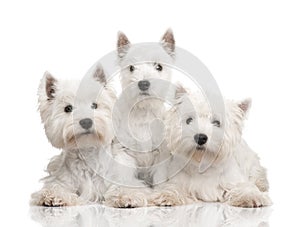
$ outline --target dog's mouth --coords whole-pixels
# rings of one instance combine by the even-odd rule
[[[91,130],[87,130],[83,132],[78,134],[77,136],[85,136],[90,135],[95,133]]]
[[[85,135],[92,134],[92,132],[91,131],[87,131],[81,134]]]
[[[139,93],[141,96],[147,96],[151,95],[147,92],[144,91]]]
[[[196,148],[197,151],[204,151],[205,150],[205,146],[201,145],[197,145]]]

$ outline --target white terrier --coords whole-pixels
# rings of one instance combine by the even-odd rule
[[[48,139],[53,146],[63,150],[61,154],[52,158],[47,168],[48,176],[43,179],[44,185],[40,191],[33,193],[31,203],[32,205],[55,206],[67,206],[83,204],[102,201],[104,193],[106,189],[103,179],[99,174],[102,169],[100,160],[101,154],[108,147],[110,147],[113,137],[113,133],[111,121],[111,110],[116,97],[112,88],[107,85],[105,76],[101,66],[95,65],[92,71],[92,76],[86,76],[82,81],[61,81],[56,79],[50,74],[46,72],[41,82],[38,93],[39,97],[39,108],[42,121]]]
[[[141,141],[141,143],[130,144],[132,149],[141,152],[152,151],[155,145],[156,144],[150,144],[149,148],[145,143],[149,139],[153,142],[155,135],[153,135],[149,127],[152,120],[160,119],[165,112],[164,100],[159,99],[157,96],[161,89],[167,89],[162,85],[163,81],[167,81],[169,83],[171,79],[171,69],[166,63],[172,63],[175,52],[175,42],[173,34],[171,30],[167,30],[162,39],[160,44],[153,45],[149,49],[147,45],[131,45],[128,39],[124,34],[120,32],[118,38],[118,50],[119,62],[121,69],[120,75],[122,88],[122,96],[126,96],[127,101],[126,105],[130,105],[130,115],[122,115],[122,121],[126,121],[128,117],[131,135],[138,141]]]
[[[131,173],[126,171],[126,187],[116,186],[111,187],[105,197],[106,201],[106,205],[117,207],[128,207],[147,206],[146,193],[151,191],[144,187],[154,185],[150,168],[154,164],[159,152],[159,147],[163,137],[163,133],[157,120],[162,118],[166,111],[164,97],[159,98],[157,94],[168,95],[168,85],[171,79],[171,69],[166,65],[173,62],[175,53],[175,42],[173,34],[171,30],[167,30],[159,44],[148,45],[131,45],[127,37],[123,33],[119,32],[117,45],[119,64],[121,68],[120,78],[121,78],[122,93],[118,100],[121,100],[118,108],[121,115],[117,117],[118,126],[116,126],[117,132],[115,143],[123,146],[123,149],[113,149],[115,160],[124,165],[133,167]],[[145,189],[137,189],[133,187],[142,187]],[[127,108],[128,111],[121,110]],[[125,174],[121,172],[119,175]]]
[[[225,100],[225,107],[224,114],[214,112],[210,105],[200,92],[188,93],[183,89],[179,89],[177,93],[177,103],[168,113],[166,120],[166,132],[167,142],[172,155],[170,162],[169,168],[177,169],[180,162],[183,168],[178,174],[162,185],[157,189],[157,193],[153,194],[154,201],[150,202],[156,205],[178,205],[187,203],[198,200],[210,202],[225,202],[233,206],[248,207],[258,207],[270,205],[271,201],[268,195],[268,182],[266,176],[266,170],[260,164],[258,156],[251,150],[242,138],[242,127],[252,102],[248,99],[238,102]],[[192,109],[188,107],[190,102]],[[171,170],[172,175],[175,172]]]

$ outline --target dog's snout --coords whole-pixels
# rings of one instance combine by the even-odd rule
[[[150,82],[147,80],[142,80],[138,82],[138,86],[141,91],[145,91],[149,89],[150,85]]]
[[[207,135],[203,134],[196,134],[194,137],[195,142],[199,145],[203,145],[207,142],[208,138]]]
[[[81,126],[83,128],[87,130],[93,125],[93,121],[89,118],[86,118],[81,120],[80,119],[79,123]]]

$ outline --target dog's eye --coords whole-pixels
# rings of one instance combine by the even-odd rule
[[[65,112],[68,113],[72,112],[73,108],[72,105],[67,105],[64,109]]]
[[[155,64],[155,69],[158,71],[162,71],[163,68],[161,64]]]
[[[220,127],[221,124],[219,120],[213,120],[212,123],[214,126],[219,127]]]
[[[92,103],[91,108],[93,109],[97,109],[98,106],[97,103]]]
[[[136,68],[132,65],[130,65],[129,68],[130,72],[133,72],[135,69]]]
[[[188,124],[189,125],[193,120],[194,119],[190,117],[186,120],[186,124]]]

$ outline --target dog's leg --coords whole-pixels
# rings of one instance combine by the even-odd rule
[[[50,185],[46,185],[39,191],[32,194],[31,199],[31,205],[44,206],[49,206],[53,207],[62,206],[73,206],[78,205],[82,203],[79,198],[77,194],[73,193],[68,190],[65,189],[61,186],[57,184],[54,184]]]
[[[228,191],[226,195],[227,201],[228,204],[233,206],[249,208],[268,206],[272,204],[271,200],[269,197],[267,192],[264,192],[260,191],[258,187],[254,184],[249,182],[250,183],[241,183],[237,185]]]
[[[263,192],[267,192],[269,189],[269,184],[267,178],[266,169],[260,166],[258,167],[260,168],[256,168],[254,172],[253,170],[251,173],[250,180],[255,183],[255,184],[259,189],[259,190]]]

